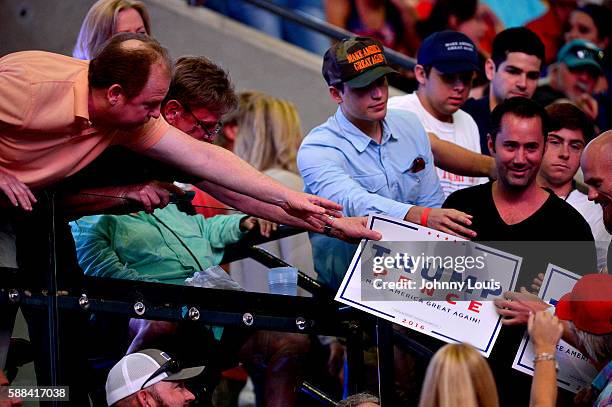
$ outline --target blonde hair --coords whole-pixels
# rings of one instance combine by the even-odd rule
[[[443,347],[435,354],[428,367],[420,398],[419,407],[452,407],[456,406],[469,407],[499,407],[499,401],[496,386],[490,369],[486,361],[472,346],[465,344],[448,344]]]
[[[239,108],[234,118],[238,127],[234,149],[234,153],[260,171],[265,171],[273,168],[277,168],[297,173],[296,157],[298,147],[302,137],[300,121],[296,107],[292,102],[270,96],[257,92],[244,92],[239,95]]]
[[[151,35],[151,27],[149,14],[145,6],[141,1],[131,0],[99,0],[89,10],[82,24],[73,52],[73,57],[88,60],[93,59],[101,49],[105,42],[109,40],[115,33],[117,17],[120,11],[133,8],[141,15],[147,35]]]

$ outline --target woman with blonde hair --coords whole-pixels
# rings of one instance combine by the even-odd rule
[[[302,139],[301,125],[297,109],[293,103],[287,100],[277,98],[259,92],[251,91],[241,93],[239,97],[239,107],[235,113],[227,118],[223,133],[230,143],[232,139],[234,153],[260,171],[288,187],[297,191],[303,191],[303,182],[298,173],[296,161],[297,151]],[[314,278],[314,267],[312,259],[312,250],[306,233],[266,243],[262,247]],[[267,277],[264,277],[267,269],[252,260],[246,260],[232,264],[231,270],[233,278],[250,291],[268,292]]]
[[[125,32],[138,33],[151,35],[151,26],[149,14],[145,6],[141,1],[133,0],[98,0],[90,9],[83,22],[72,54],[75,58],[87,60],[92,59],[101,49],[102,45],[116,33]]]
[[[243,159],[259,170],[265,173],[269,171],[278,172],[282,170],[295,174],[301,184],[301,180],[297,174],[296,156],[302,137],[300,120],[295,106],[292,102],[270,96],[257,92],[245,92],[240,95],[240,106],[236,116],[236,134],[234,148],[234,152]]]
[[[485,359],[472,346],[465,344],[448,344],[443,347],[435,354],[428,367],[421,394],[419,407],[452,407],[456,406],[469,407],[499,407],[499,400],[495,382],[491,371]]]

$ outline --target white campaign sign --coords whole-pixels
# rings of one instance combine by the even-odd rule
[[[596,368],[589,363],[586,356],[563,340],[561,340],[557,346],[556,356],[559,366],[557,381],[559,387],[577,393],[581,388],[589,385],[597,373]],[[580,276],[562,268],[549,264],[539,294],[542,300],[553,305],[565,294],[571,291]],[[534,366],[533,362],[534,354],[533,346],[526,332],[514,360],[513,368],[533,376],[534,372]]]
[[[413,301],[408,293],[412,290],[391,290],[385,293],[384,301],[367,301],[362,299],[363,290],[372,290],[373,284],[376,275],[372,270],[372,280],[367,276],[362,284],[362,260],[370,258],[374,253],[367,253],[362,242],[353,259],[335,298],[338,301],[374,315],[449,343],[464,342],[471,344],[487,358],[490,354],[501,327],[501,317],[497,314],[492,300],[506,291],[513,290],[516,283],[522,259],[516,256],[475,243],[472,247],[472,251],[486,257],[488,275],[476,276],[481,280],[489,279],[498,281],[500,285],[499,295],[486,297],[475,301],[473,294],[470,300],[460,300],[466,296],[463,292],[449,293],[444,300],[427,301],[423,294]],[[402,244],[408,251],[414,246],[415,250],[420,251],[419,242],[430,241],[442,241],[457,242],[465,247],[465,240],[439,231],[382,215],[370,215],[368,222],[369,228],[379,231],[383,236],[381,246],[388,242],[415,242]],[[420,273],[416,271],[411,274],[402,269],[385,269],[385,277],[394,281],[413,280],[420,288],[422,280],[429,279],[423,275],[424,267]],[[443,275],[449,275],[447,269]],[[369,251],[374,252],[373,245]]]

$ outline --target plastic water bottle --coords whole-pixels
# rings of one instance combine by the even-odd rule
[[[268,273],[269,287],[269,292],[273,294],[297,296],[297,282],[298,270],[293,267],[279,267],[275,268],[271,268]]]

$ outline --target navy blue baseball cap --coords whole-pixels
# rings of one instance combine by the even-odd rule
[[[455,31],[448,30],[434,33],[429,36],[422,42],[417,55],[417,63],[425,66],[430,65],[434,67],[443,74],[449,74],[472,71],[480,71],[478,53],[474,44],[466,35]]]

